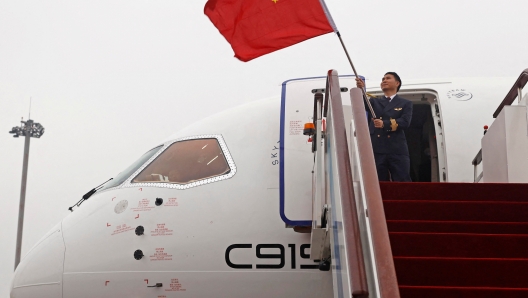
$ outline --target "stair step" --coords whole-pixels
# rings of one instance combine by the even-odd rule
[[[427,233],[405,232],[390,232],[389,234],[393,256],[397,257],[401,256],[408,257],[448,257],[471,258],[528,258],[528,235],[505,235],[483,234],[457,233]]]
[[[447,221],[466,221],[509,222],[528,222],[528,203],[520,202],[472,201],[433,201],[411,200],[384,200],[384,207],[387,220],[424,220]]]
[[[425,183],[382,183],[380,184],[400,291],[402,298],[426,297],[431,298],[449,297],[480,298],[513,298],[528,297],[528,280],[525,273],[528,269],[528,188],[528,184]]]
[[[528,297],[528,289],[524,288],[502,288],[480,287],[429,287],[409,286],[399,285],[401,298],[462,298],[524,298]]]
[[[521,288],[526,287],[527,283],[526,272],[528,268],[528,259],[487,259],[465,258],[438,258],[416,257],[395,257],[394,260],[399,285],[413,286],[460,287],[480,287],[503,288]]]
[[[491,222],[479,222],[457,221],[436,221],[414,220],[388,220],[387,222],[388,228],[390,232],[422,232],[455,233],[470,233],[493,234],[528,234],[528,223],[516,222],[505,222],[501,223]]]
[[[387,182],[380,182],[380,187],[383,199],[400,200],[443,200],[448,201],[459,200],[466,201],[470,200],[489,201],[505,201],[528,202],[528,184],[502,183],[409,183]]]

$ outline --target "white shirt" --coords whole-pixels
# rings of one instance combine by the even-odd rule
[[[395,95],[390,96],[389,102],[393,101],[391,100],[398,94],[393,94]],[[387,97],[385,96],[384,96],[385,98]]]

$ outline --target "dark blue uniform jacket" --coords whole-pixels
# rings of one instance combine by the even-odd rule
[[[412,113],[412,102],[397,95],[389,102],[385,97],[377,98],[371,98],[370,101],[377,117],[380,117],[384,124],[384,128],[375,128],[372,120],[372,116],[367,106],[366,107],[372,144],[374,153],[387,154],[396,154],[409,155],[405,135],[403,130],[408,127],[411,121]]]

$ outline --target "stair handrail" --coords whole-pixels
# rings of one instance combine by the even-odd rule
[[[357,161],[359,164],[357,168],[364,188],[364,193],[366,204],[366,220],[369,220],[373,255],[377,276],[380,297],[385,298],[396,298],[400,297],[397,279],[384,209],[379,182],[376,169],[368,124],[362,91],[358,88],[352,88],[350,91],[350,97],[352,109],[352,116],[354,127],[354,131],[350,133],[355,139],[358,155]]]
[[[506,105],[511,105],[515,100],[515,98],[518,98],[520,102],[522,99],[522,90],[524,87],[528,82],[528,69],[525,69],[520,75],[508,93],[494,113],[492,118],[497,118],[497,117],[502,110]]]
[[[482,150],[481,148],[475,157],[472,161],[472,165],[474,166],[474,181],[475,183],[479,182],[482,178],[483,176],[483,172],[481,172],[478,176],[478,166],[482,161]]]
[[[349,260],[347,263],[349,275],[349,281],[352,297],[363,298],[369,297],[368,285],[366,275],[362,241],[361,240],[357,207],[354,197],[348,147],[344,115],[341,96],[341,89],[339,85],[339,78],[336,70],[328,70],[326,85],[323,117],[327,117],[330,108],[332,115],[325,120],[329,120],[328,127],[333,126],[337,160],[342,162],[337,162],[337,170],[339,174],[339,188],[341,195],[341,202],[343,217],[343,228],[347,236],[345,239],[346,245],[345,247],[347,256]],[[328,137],[325,137],[325,142],[329,142]],[[320,127],[315,129],[319,131]]]
[[[523,70],[509,91],[496,110],[493,115],[493,118],[497,118],[500,113],[504,108],[506,106],[513,104],[513,103],[517,97],[520,103],[522,99],[522,91],[525,86],[528,82],[528,68]],[[482,179],[484,174],[483,171],[477,176],[477,168],[480,163],[482,163],[482,147],[472,161],[472,165],[474,166],[474,182],[478,182]],[[528,109],[527,111],[527,118],[528,116]]]

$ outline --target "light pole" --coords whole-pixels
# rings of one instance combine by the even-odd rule
[[[27,121],[21,121],[22,125],[17,127],[13,127],[9,133],[14,134],[13,137],[17,138],[21,136],[25,136],[25,141],[23,162],[23,166],[20,198],[18,223],[17,238],[16,250],[15,259],[15,271],[19,263],[21,256],[22,238],[23,230],[24,212],[25,204],[26,188],[28,165],[30,141],[30,137],[39,138],[44,134],[44,128],[41,124],[37,123],[30,119]]]

